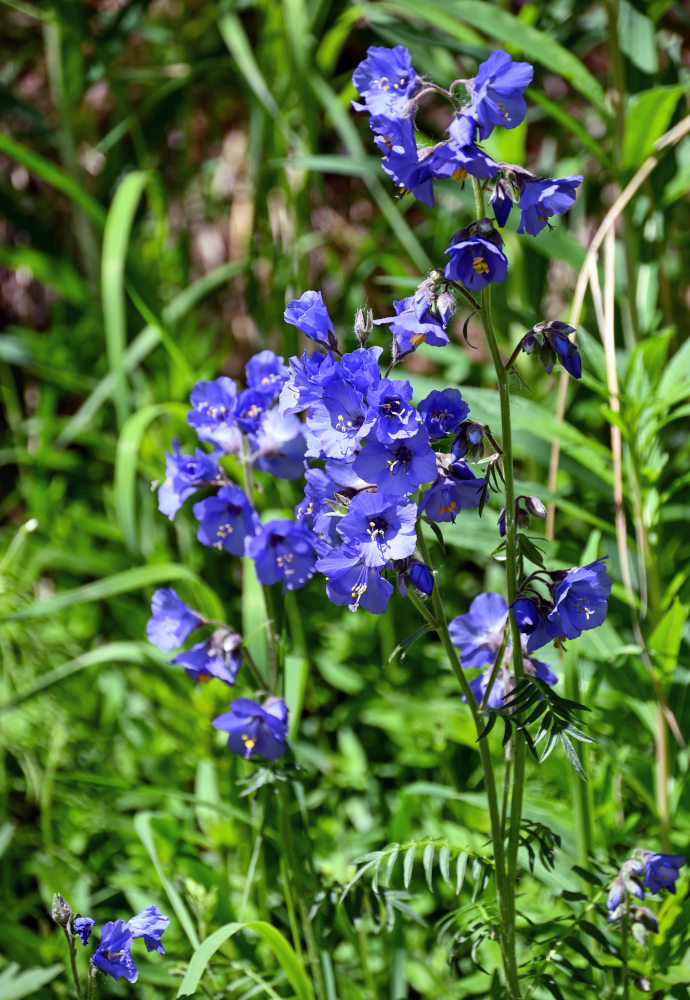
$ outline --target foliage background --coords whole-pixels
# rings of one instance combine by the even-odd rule
[[[585,174],[575,208],[538,240],[507,233],[510,276],[494,297],[505,352],[535,321],[566,318],[584,251],[608,208],[666,131],[688,113],[688,9],[680,3],[446,0],[202,2],[115,0],[37,5],[10,0],[2,4],[0,228],[0,390],[3,402],[0,633],[2,945],[6,961],[37,971],[20,980],[11,965],[0,972],[8,996],[67,997],[64,945],[47,916],[54,890],[102,923],[157,901],[166,912],[176,891],[199,938],[222,922],[264,916],[285,931],[286,917],[278,879],[282,840],[265,797],[249,808],[240,783],[253,769],[230,756],[208,723],[227,705],[226,689],[214,683],[196,689],[143,639],[150,593],[172,583],[189,602],[252,630],[259,606],[236,561],[197,545],[189,511],[170,525],[157,511],[149,483],[161,478],[170,438],[193,443],[185,423],[186,397],[196,379],[240,374],[249,355],[267,346],[288,355],[302,349],[296,331],[281,322],[286,299],[320,287],[339,330],[349,331],[355,309],[367,300],[378,316],[442,259],[449,235],[472,218],[471,193],[449,183],[433,213],[410,201],[395,202],[363,121],[350,111],[351,73],[370,44],[406,44],[417,69],[441,82],[469,75],[494,46],[536,63],[527,124],[487,144],[491,153],[548,175]],[[526,814],[563,838],[554,872],[538,863],[523,885],[524,938],[534,955],[572,907],[583,906],[590,926],[603,928],[603,897],[572,873],[572,864],[607,873],[637,844],[689,854],[688,754],[659,722],[658,695],[662,690],[684,734],[690,732],[687,606],[690,602],[688,514],[690,349],[687,341],[690,138],[669,145],[616,224],[615,267],[600,275],[617,334],[615,353],[602,347],[602,320],[587,297],[580,327],[586,374],[568,393],[557,484],[558,507],[549,563],[567,567],[608,552],[615,583],[607,624],[552,660],[567,694],[585,699],[598,743],[584,754],[590,782],[584,787],[555,756],[530,772]],[[438,839],[482,853],[487,827],[469,721],[437,642],[420,640],[404,659],[390,655],[412,627],[399,597],[383,620],[332,608],[316,580],[279,612],[292,645],[286,664],[296,759],[307,769],[292,818],[306,901],[354,875],[353,858],[391,843]],[[420,863],[414,870],[409,903],[427,925],[399,916],[392,932],[375,933],[376,899],[366,890],[353,902],[366,912],[356,929],[339,908],[316,919],[335,974],[333,997],[485,996],[486,980],[470,956],[472,940],[456,942],[460,985],[452,983],[438,919],[460,904],[456,926],[466,931],[476,917],[471,878],[459,897],[434,875],[429,892]],[[546,487],[559,383],[525,360],[514,397],[520,491],[551,499]],[[501,588],[501,567],[489,557],[497,541],[495,497],[479,523],[459,520],[438,552],[449,614],[464,612],[477,591]],[[407,365],[420,388],[460,384],[476,419],[499,424],[490,359],[472,322],[466,343],[458,340],[442,352],[421,348]],[[690,921],[685,882],[663,905],[660,931],[634,961],[674,997],[688,996],[682,930]],[[286,989],[270,953],[250,938],[232,938],[218,962],[230,972],[227,996]],[[175,917],[166,936],[166,959],[141,961],[137,997],[171,997],[192,947]],[[552,973],[566,996],[583,995],[576,976],[608,996],[587,959],[572,951]],[[621,482],[628,540],[616,539],[611,427],[623,433]],[[288,484],[266,484],[266,510],[290,508],[296,498]],[[422,118],[431,135],[444,130],[444,108],[430,103]],[[486,939],[474,956],[489,971],[497,965],[496,946]],[[620,382],[620,415],[609,406],[612,366]],[[632,598],[622,583],[620,551],[629,553]],[[585,929],[588,945],[606,966],[607,946]],[[103,993],[133,996],[128,986],[108,981]],[[558,898],[563,889],[587,895],[587,905]]]

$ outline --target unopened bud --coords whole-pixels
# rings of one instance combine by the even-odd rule
[[[53,895],[51,915],[55,923],[62,927],[68,927],[72,915],[72,911],[69,905],[60,893],[56,893]]]
[[[542,518],[546,518],[546,510],[545,506],[539,498],[532,496],[526,496],[524,499],[526,509],[529,514],[535,516]]]
[[[354,323],[354,331],[360,344],[364,347],[373,329],[373,311],[369,308],[360,308],[356,311]]]

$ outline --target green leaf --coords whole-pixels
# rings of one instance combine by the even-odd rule
[[[566,732],[560,732],[559,738],[570,764],[575,772],[582,781],[587,782],[587,777],[577,754],[571,741]]]
[[[115,508],[127,547],[135,555],[141,555],[141,548],[138,535],[136,513],[136,493],[138,457],[141,439],[148,426],[161,415],[177,412],[183,420],[188,407],[181,403],[165,403],[146,406],[127,418],[119,435],[116,454],[114,481],[114,498]]]
[[[450,853],[451,853],[449,845],[444,845],[440,848],[439,855],[439,867],[444,880],[452,889],[452,883],[450,877],[449,863],[450,859]]]
[[[632,63],[645,73],[652,74],[657,73],[659,68],[655,36],[655,27],[653,21],[637,9],[627,0],[619,0],[617,7],[617,30],[620,49],[629,58]]]
[[[455,892],[457,896],[460,892],[463,885],[469,856],[466,852],[462,852],[458,857],[456,865],[456,879]]]
[[[4,704],[0,706],[0,715],[10,711],[31,698],[76,673],[91,666],[107,663],[129,663],[141,665],[150,665],[152,661],[158,659],[158,651],[147,642],[138,642],[122,641],[107,643],[77,657],[40,676],[30,685],[20,690]]]
[[[124,177],[116,191],[107,215],[104,231],[101,264],[101,289],[107,353],[110,370],[114,377],[116,410],[120,426],[125,423],[129,410],[129,388],[124,361],[124,353],[127,340],[126,303],[124,279],[126,259],[131,239],[131,230],[135,214],[144,189],[151,176],[148,171],[133,171]]]
[[[193,571],[180,563],[164,563],[135,567],[70,590],[61,592],[47,599],[35,602],[1,619],[5,621],[15,621],[45,617],[76,604],[105,600],[120,594],[160,584],[167,584],[176,580],[183,580],[195,584],[209,604],[208,609],[201,609],[211,617],[223,618],[224,612],[220,603],[212,590],[205,585]]]
[[[34,968],[22,970],[17,963],[12,962],[0,972],[0,995],[3,1000],[21,1000],[25,997],[35,997],[38,991],[63,971],[63,965],[59,963],[43,968]]]
[[[667,678],[672,677],[676,667],[685,623],[688,618],[689,607],[683,604],[676,598],[652,633],[649,639],[649,647],[656,663]]]
[[[667,129],[679,99],[686,89],[683,85],[656,87],[632,96],[626,111],[624,133],[622,142],[621,165],[624,170],[631,170],[636,168],[653,152],[655,143]]]
[[[403,866],[403,882],[405,889],[409,888],[413,871],[416,849],[416,845],[412,845],[407,850],[405,854]]]
[[[133,823],[134,829],[150,857],[164,890],[179,921],[192,946],[196,949],[199,947],[199,940],[195,925],[180,895],[164,871],[157,852],[151,822],[154,814],[147,812],[141,812],[136,815]]]
[[[434,848],[434,844],[427,844],[424,849],[423,856],[423,865],[427,883],[429,890],[433,892],[432,873],[433,875]]]
[[[178,998],[193,996],[210,959],[223,944],[238,932],[248,930],[255,932],[269,948],[282,968],[298,1000],[314,1000],[313,990],[302,964],[286,939],[276,928],[266,922],[265,921],[237,922],[226,924],[207,937],[202,943],[196,946],[187,971],[177,993]]]

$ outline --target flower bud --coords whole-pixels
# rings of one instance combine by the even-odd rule
[[[457,459],[466,457],[471,460],[482,455],[483,451],[483,445],[484,425],[473,421],[467,420],[462,423],[458,429],[457,433],[452,446],[452,455]]]
[[[62,927],[68,927],[72,914],[71,908],[64,898],[59,892],[53,895],[51,915],[55,923]]]
[[[542,518],[546,518],[546,508],[539,498],[532,496],[526,496],[524,499],[526,509],[529,514],[535,516]]]
[[[373,329],[373,311],[369,308],[360,308],[356,311],[354,323],[354,331],[362,347],[364,347]]]
[[[492,201],[492,205],[497,224],[502,228],[504,227],[510,214],[513,203],[511,190],[510,186],[506,180],[500,179],[495,186]]]
[[[427,565],[421,561],[413,560],[409,568],[409,579],[413,586],[427,596],[430,596],[433,590],[434,582],[433,574]]]

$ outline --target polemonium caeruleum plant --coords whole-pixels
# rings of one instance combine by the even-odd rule
[[[530,836],[522,817],[527,751],[543,760],[559,744],[579,776],[585,777],[573,741],[588,739],[576,714],[580,708],[557,694],[558,675],[533,653],[572,640],[604,623],[611,586],[605,555],[583,566],[552,570],[523,529],[546,512],[539,497],[515,495],[508,374],[522,354],[535,353],[548,373],[559,364],[575,379],[583,370],[572,328],[558,318],[544,320],[524,334],[504,362],[492,320],[491,286],[505,280],[510,265],[501,233],[513,209],[520,213],[517,232],[532,240],[573,204],[583,177],[540,178],[521,165],[493,161],[479,145],[496,128],[514,128],[523,122],[532,67],[499,51],[481,64],[475,78],[454,81],[448,90],[418,77],[406,48],[372,47],[352,78],[360,97],[353,107],[366,114],[386,172],[399,190],[433,208],[436,182],[451,179],[473,190],[464,226],[448,236],[447,261],[430,272],[411,296],[393,302],[390,316],[376,318],[360,309],[355,320],[356,346],[337,335],[321,291],[307,290],[286,305],[284,318],[313,343],[288,361],[264,349],[247,363],[245,387],[224,376],[195,384],[187,421],[200,442],[186,454],[174,440],[158,495],[159,510],[172,520],[192,496],[203,494],[191,507],[200,543],[251,562],[263,590],[269,631],[266,662],[257,662],[235,629],[188,607],[170,587],[155,592],[146,635],[164,652],[182,649],[173,659],[197,682],[213,678],[233,687],[239,679],[254,697],[236,697],[212,725],[228,735],[228,749],[248,761],[278,761],[290,754],[289,715],[280,667],[282,657],[272,628],[271,587],[279,583],[283,593],[319,586],[329,601],[359,614],[384,615],[395,588],[413,605],[424,631],[437,634],[474,724],[488,810],[497,919],[490,929],[501,949],[504,996],[517,1000],[534,988],[516,950],[518,849]],[[400,365],[423,343],[442,350],[449,342],[458,305],[480,317],[496,374],[501,416],[501,435],[473,419],[460,387],[450,386],[419,399]],[[424,528],[467,531],[492,492],[502,496],[496,550],[505,568],[504,592],[477,594],[468,610],[455,607],[450,583],[436,570]],[[646,888],[673,887],[682,858],[645,852],[619,878],[608,907],[615,915],[624,904],[623,937],[627,931],[628,899],[643,871]],[[304,484],[292,517],[260,517],[255,472]],[[296,950],[302,948],[294,912],[300,911],[307,954],[319,1000],[327,996],[324,972],[304,900],[292,900],[288,877],[284,889]],[[417,133],[414,114],[426,94],[434,91],[449,102],[448,126],[442,140],[431,144]],[[122,975],[128,975],[131,924],[106,925],[94,965],[104,969],[117,937]],[[489,734],[498,719],[504,721],[505,789],[499,790]],[[637,925],[652,929],[652,917],[633,917],[633,934]],[[283,813],[286,859],[291,860],[290,834]],[[387,347],[368,344],[372,337],[387,338]],[[199,641],[182,650],[192,632]],[[73,934],[88,934],[81,923]]]

